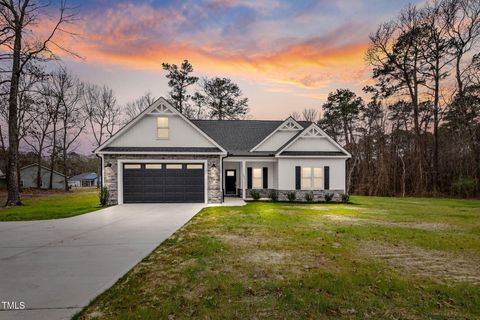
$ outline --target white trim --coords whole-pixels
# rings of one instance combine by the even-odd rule
[[[147,108],[128,123],[119,130],[103,143],[93,151],[96,153],[102,152],[100,150],[107,146],[115,140],[136,123],[145,115],[147,115],[158,107],[162,105],[172,111],[172,114],[178,115],[189,124],[203,136],[213,144],[225,153],[228,152],[214,140],[204,132],[195,125],[187,118],[172,106],[167,100],[162,97],[160,97]]]
[[[241,171],[242,171],[241,177],[242,187],[242,198],[245,199],[246,199],[246,183],[247,185],[246,178],[246,160],[243,160],[242,163],[242,167]]]
[[[306,158],[316,158],[339,159],[348,159],[351,157],[346,155],[344,156],[319,156],[311,155],[299,156],[295,156],[289,155],[283,156],[279,155],[281,156],[276,156],[276,158],[280,158],[284,159],[287,158],[291,159]]]
[[[225,155],[228,153],[224,152],[166,152],[144,151],[128,151],[130,152],[124,151],[100,151],[96,153],[101,155],[108,154],[138,154],[142,155],[146,154],[161,155]]]
[[[219,165],[220,183],[221,188],[222,204],[224,201],[224,188],[225,190],[223,183],[223,161],[222,156],[219,156]]]
[[[101,177],[101,186],[103,189],[104,185],[105,177],[105,172],[104,167],[105,169],[105,163],[104,156],[105,155],[101,154],[101,162],[102,166]],[[97,184],[98,186],[98,182],[97,180]]]
[[[265,142],[278,131],[281,130],[282,126],[283,126],[293,121],[295,125],[299,126],[302,129],[294,130],[282,130],[285,131],[299,131],[303,129],[303,127],[294,119],[290,116],[272,132],[259,143],[250,150],[249,152],[252,152],[256,150]]]
[[[268,157],[264,158],[260,157],[229,157],[222,160],[225,162],[240,162],[244,161],[253,162],[277,162],[278,160],[273,157]]]
[[[193,160],[184,159],[180,160],[158,159],[117,159],[117,201],[119,205],[123,203],[123,164],[126,163],[204,163],[204,203],[207,204],[208,202],[208,160]]]
[[[321,134],[337,147],[343,152],[347,155],[345,156],[326,156],[326,158],[339,157],[351,158],[351,154],[347,151],[334,140],[323,131],[319,126],[314,123],[313,123],[308,127],[300,134],[297,137],[291,141],[284,147],[276,153],[275,157],[283,157],[279,155],[287,149],[295,142],[300,138],[304,136],[308,131],[312,127],[320,131]],[[309,158],[314,157],[320,157],[318,156],[298,156],[299,157],[305,157]],[[297,158],[297,156],[296,156],[288,156],[293,158]]]

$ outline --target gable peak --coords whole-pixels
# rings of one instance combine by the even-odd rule
[[[150,111],[148,114],[153,115],[165,115],[169,114],[170,115],[174,114],[174,111],[168,106],[165,103],[161,102],[160,104],[151,110]]]
[[[303,127],[296,121],[291,117],[289,117],[281,126],[279,129],[281,131],[298,131],[303,129]]]
[[[311,138],[320,137],[324,137],[324,135],[320,129],[315,125],[313,125],[311,126],[305,130],[304,137],[313,137]]]

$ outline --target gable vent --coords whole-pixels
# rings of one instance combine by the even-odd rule
[[[151,110],[149,114],[152,115],[164,115],[169,114],[171,115],[175,113],[163,104],[160,104],[159,106],[152,110]]]
[[[324,137],[320,130],[317,128],[313,126],[311,128],[307,130],[303,136],[306,137],[314,137],[312,138],[319,137]]]
[[[281,131],[296,131],[304,129],[297,123],[297,122],[292,119],[288,119],[279,129]]]

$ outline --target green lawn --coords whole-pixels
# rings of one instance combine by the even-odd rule
[[[204,210],[98,298],[77,317],[83,319],[366,319],[480,319],[480,201],[469,201],[442,199],[352,197],[353,204],[306,205],[282,203],[251,203],[243,207],[211,207]]]
[[[98,190],[93,188],[79,189],[73,191],[56,194],[36,194],[36,196],[22,201],[24,205],[22,206],[10,208],[0,208],[0,221],[14,221],[37,220],[54,219],[74,216],[100,209],[99,208]]]

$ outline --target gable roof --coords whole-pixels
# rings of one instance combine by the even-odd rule
[[[280,130],[300,131],[304,129],[304,127],[299,124],[292,116],[290,116],[283,122],[274,130],[261,141],[253,147],[250,151],[255,151],[271,137],[277,132]]]
[[[38,163],[34,163],[27,165],[21,168],[20,167],[20,172],[21,171],[28,168],[33,167],[33,166],[38,167],[39,165]],[[65,177],[65,175],[57,171],[53,170],[52,171],[52,172],[63,177]],[[46,167],[42,165],[40,165],[40,167],[45,170],[49,172],[51,171],[50,168]]]
[[[263,156],[274,155],[276,152],[260,151],[249,152],[249,151],[261,142],[281,125],[286,121],[268,120],[191,120],[194,124],[220,144],[229,154],[239,156],[247,155],[252,156]],[[312,123],[305,121],[298,121],[301,126],[306,127]]]
[[[341,146],[321,129],[318,125],[314,123],[310,123],[310,125],[300,132],[293,137],[286,143],[276,152],[276,156],[324,156],[339,156],[351,158],[351,154]],[[324,152],[316,151],[284,151],[287,149],[296,141],[300,138],[308,136],[312,133],[310,132],[314,132],[321,136],[329,141],[340,150],[337,152],[330,152],[322,151]]]
[[[77,175],[70,178],[69,181],[74,181],[89,180],[93,180],[97,179],[97,174],[94,172],[85,172],[87,173],[82,173]]]
[[[181,113],[172,106],[167,100],[162,97],[160,97],[147,108],[133,119],[121,128],[101,145],[94,150],[95,153],[102,153],[109,144],[120,136],[135,124],[139,121],[146,115],[150,113],[157,114],[161,111],[166,111],[171,114],[175,114],[179,116],[220,150],[220,152],[226,152],[226,150],[207,134],[201,130],[187,118]]]

